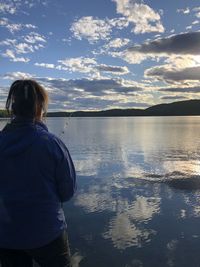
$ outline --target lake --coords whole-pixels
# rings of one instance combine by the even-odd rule
[[[158,267],[173,267],[196,267],[200,266],[200,135],[200,117],[120,117],[116,118],[47,118],[47,124],[49,129],[61,138],[68,147],[74,161],[77,173],[78,189],[74,198],[64,205],[65,214],[67,219],[70,244],[73,257],[73,267]],[[0,120],[0,129],[5,125],[5,120]]]

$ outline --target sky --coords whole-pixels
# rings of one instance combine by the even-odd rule
[[[4,108],[9,87],[14,80],[28,78],[36,80],[47,89],[50,97],[49,110],[54,111],[63,110],[67,111],[84,110],[103,110],[117,108],[138,108],[143,109],[153,105],[191,99],[200,99],[200,0],[167,1],[147,0],[53,0],[0,0],[0,108]]]

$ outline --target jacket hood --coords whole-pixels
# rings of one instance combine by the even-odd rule
[[[26,150],[30,148],[36,140],[38,135],[37,132],[37,128],[41,127],[45,130],[47,130],[46,126],[42,123],[38,122],[37,123],[33,123],[33,121],[29,120],[23,121],[17,120],[13,120],[12,122],[6,125],[4,129],[0,132],[0,158],[2,157],[15,156],[22,153]]]

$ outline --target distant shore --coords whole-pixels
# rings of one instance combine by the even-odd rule
[[[134,116],[193,116],[197,115],[196,116],[200,115],[200,100],[186,100],[188,101],[183,101],[175,102],[167,104],[161,104],[150,107],[146,109],[114,109],[98,111],[81,111],[67,112],[63,111],[57,112],[49,112],[47,113],[47,117],[120,117],[125,116],[123,117]],[[0,110],[0,118],[5,118],[9,116],[5,110]]]

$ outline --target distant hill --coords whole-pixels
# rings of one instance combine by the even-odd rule
[[[96,111],[76,111],[71,113],[67,112],[50,112],[46,115],[49,117],[60,117],[64,116],[69,117],[67,116],[78,117],[101,117],[112,116],[110,117],[119,116],[142,116],[144,111],[139,109],[110,109],[112,110]]]
[[[190,100],[186,101],[183,101],[175,102],[168,104],[162,104],[153,106],[146,109],[145,108],[145,112],[146,116],[176,116],[195,115],[200,115],[200,100]]]
[[[150,107],[146,109],[115,109],[100,111],[77,111],[72,113],[66,112],[62,112],[48,113],[48,116],[55,116],[60,117],[64,116],[69,117],[67,116],[78,117],[104,117],[108,116],[112,117],[117,116],[183,116],[200,115],[200,100],[186,100],[188,101],[183,101],[175,102],[167,104],[161,104]]]
[[[76,111],[71,113],[69,112],[49,112],[46,117],[70,117],[68,116],[77,117],[102,117],[129,116],[183,116],[200,115],[200,100],[186,100],[188,101],[183,101],[175,102],[167,104],[161,104],[150,107],[146,109],[115,109],[99,111]],[[4,110],[0,110],[0,117],[7,117],[7,112]]]

